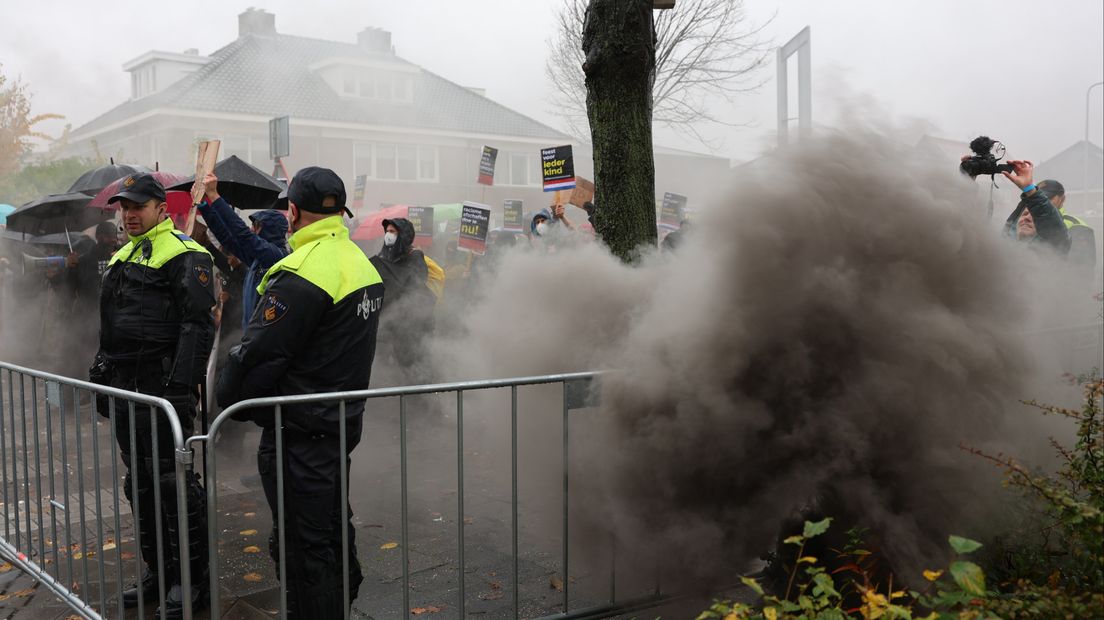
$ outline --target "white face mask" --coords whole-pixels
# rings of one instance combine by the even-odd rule
[[[538,235],[543,236],[547,234],[549,229],[548,223],[541,222],[536,225],[536,231]]]
[[[391,246],[395,244],[397,240],[397,234],[392,232],[386,232],[383,238],[385,246]]]

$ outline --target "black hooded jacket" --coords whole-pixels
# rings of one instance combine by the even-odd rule
[[[415,231],[411,222],[403,217],[383,221],[382,226],[394,225],[399,231],[397,241],[392,246],[384,245],[378,254],[370,259],[383,279],[388,301],[388,309],[395,306],[407,298],[419,304],[428,303],[431,309],[436,300],[427,285],[428,271],[423,252],[413,248]]]

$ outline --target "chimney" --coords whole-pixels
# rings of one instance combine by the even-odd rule
[[[389,54],[393,53],[391,42],[391,32],[381,29],[368,27],[357,34],[357,44],[364,51],[369,52]]]
[[[276,35],[275,20],[275,15],[261,9],[257,9],[250,7],[244,12],[239,14],[238,18],[239,24],[239,38],[243,37],[249,34],[264,36]]]

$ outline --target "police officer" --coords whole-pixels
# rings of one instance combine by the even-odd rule
[[[92,382],[164,398],[173,404],[185,437],[193,433],[197,386],[202,382],[214,335],[212,257],[198,244],[176,229],[166,214],[165,190],[159,181],[149,174],[136,174],[123,179],[120,192],[109,199],[109,204],[118,202],[129,242],[114,254],[107,265],[100,294],[100,346],[89,374]],[[114,403],[115,432],[127,473],[123,489],[133,508],[136,499],[141,556],[146,566],[140,581],[122,593],[125,608],[158,597],[158,570],[163,570],[167,591],[164,610],[168,617],[180,617],[184,600],[179,577],[180,557],[173,440],[166,414],[158,412],[156,438],[150,408],[137,406],[132,417],[127,403]],[[207,574],[205,494],[196,474],[187,473],[187,504],[190,551],[193,604],[198,608],[206,605]],[[161,512],[163,565],[158,562],[156,512]],[[111,415],[106,397],[97,400],[97,411],[105,417]],[[157,473],[154,477],[153,444],[158,448]],[[131,453],[131,425],[132,421],[137,453]],[[160,505],[156,504],[155,485],[159,487]],[[132,481],[136,482],[137,498],[132,496]]]
[[[1066,194],[1063,184],[1056,180],[1047,179],[1038,182],[1037,187],[1039,191],[1045,195],[1059,212],[1069,232],[1071,242],[1068,259],[1074,270],[1082,280],[1091,282],[1095,274],[1096,260],[1096,246],[1094,229],[1082,219],[1066,212],[1065,207]]]
[[[221,407],[249,398],[366,389],[369,383],[384,292],[383,280],[362,251],[351,240],[342,219],[347,195],[342,180],[330,169],[311,167],[301,170],[290,183],[288,195],[292,253],[269,268],[257,288],[260,298],[240,343],[230,351],[229,362],[219,378],[217,396]],[[290,617],[310,619],[339,618],[355,598],[363,578],[356,556],[353,523],[340,523],[341,506],[349,501],[340,494],[340,467],[349,468],[349,455],[360,440],[364,400],[346,402],[347,453],[340,453],[340,405],[337,401],[284,406],[282,420],[285,534],[287,567],[287,610]],[[263,428],[258,451],[258,467],[275,524],[269,546],[273,559],[279,563],[276,526],[278,510],[274,411],[248,410],[241,419],[251,419]],[[343,600],[341,528],[347,528],[350,599]]]

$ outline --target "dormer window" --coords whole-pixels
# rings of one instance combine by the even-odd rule
[[[138,99],[144,97],[157,91],[157,68],[156,64],[150,64],[132,72],[131,76],[132,88],[132,99]]]
[[[413,84],[411,75],[354,67],[348,67],[343,69],[341,82],[342,86],[341,94],[345,96],[383,101],[412,102],[413,98]]]
[[[160,92],[194,72],[211,60],[200,55],[193,49],[182,53],[175,53],[156,51],[148,52],[124,64],[123,69],[131,73],[131,99],[139,99]]]
[[[385,102],[406,103],[413,103],[414,81],[420,70],[415,66],[389,60],[350,58],[331,58],[311,66],[310,69],[320,75],[334,91],[343,97]]]

